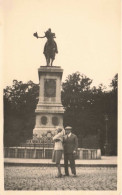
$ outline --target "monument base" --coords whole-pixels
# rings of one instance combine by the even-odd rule
[[[38,68],[39,80],[39,86],[40,84],[39,91],[39,100],[35,111],[36,117],[35,127],[33,130],[33,135],[36,134],[38,138],[43,136],[42,135],[43,133],[47,134],[48,131],[52,131],[53,135],[57,125],[58,126],[63,127],[63,117],[64,109],[61,100],[61,82],[63,71],[60,66],[51,66],[53,67],[47,66],[40,66],[39,70]]]

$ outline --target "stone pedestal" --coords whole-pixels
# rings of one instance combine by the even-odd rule
[[[36,115],[36,122],[35,127],[33,131],[33,134],[36,134],[38,138],[39,136],[40,138],[43,133],[47,133],[49,131],[54,132],[56,126],[62,126],[63,128],[63,116],[64,110],[61,101],[61,82],[63,70],[61,67],[55,66],[50,67],[48,66],[42,66],[38,69],[39,79],[39,101],[37,105],[37,107],[35,111]]]

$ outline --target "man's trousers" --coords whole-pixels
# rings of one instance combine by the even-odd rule
[[[64,159],[65,173],[67,175],[69,175],[68,166],[68,160],[70,162],[70,166],[72,174],[76,175],[75,161],[73,153],[64,153]]]

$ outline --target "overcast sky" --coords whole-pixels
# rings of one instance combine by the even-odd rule
[[[57,35],[55,40],[57,44],[59,53],[56,56],[54,63],[55,66],[60,66],[64,69],[63,78],[63,82],[68,75],[77,71],[87,76],[91,79],[93,79],[93,85],[97,86],[101,83],[107,86],[111,81],[115,74],[120,71],[120,0],[64,0],[60,1],[56,0],[6,0],[2,1],[4,7],[3,12],[4,40],[4,53],[3,58],[4,62],[3,71],[3,86],[12,85],[12,80],[15,79],[25,82],[31,80],[36,83],[38,83],[38,68],[43,65],[47,65],[43,53],[43,49],[46,39],[36,39],[32,34],[37,31],[40,36],[43,36],[45,31],[49,28]]]

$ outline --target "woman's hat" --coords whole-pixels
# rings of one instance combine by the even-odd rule
[[[64,129],[62,127],[58,126],[57,125],[56,129],[59,133],[60,132]]]

